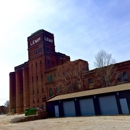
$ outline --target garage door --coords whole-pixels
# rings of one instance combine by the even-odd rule
[[[121,99],[119,100],[120,102],[122,113],[123,114],[129,114],[129,111],[127,102],[126,98]]]
[[[75,107],[74,101],[65,101],[67,102],[63,102],[64,116],[67,117],[76,116]]]
[[[93,99],[81,99],[83,100],[79,100],[80,106],[81,115],[84,116],[88,116],[95,115],[95,111],[94,106]]]
[[[109,96],[101,97],[99,99],[100,108],[102,116],[103,115],[107,115],[118,114],[119,113],[118,110],[116,99],[114,95],[113,96]]]

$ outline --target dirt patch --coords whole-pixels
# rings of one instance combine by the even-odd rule
[[[79,117],[61,118],[51,118],[39,120],[31,121],[27,122],[15,123],[10,123],[10,120],[14,118],[15,117],[21,117],[24,115],[6,116],[2,116],[4,115],[0,116],[0,130],[36,130],[61,130],[59,129],[66,130],[129,130],[130,128],[130,116],[102,116],[84,117]]]

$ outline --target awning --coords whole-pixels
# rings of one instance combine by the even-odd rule
[[[101,88],[90,90],[83,91],[79,92],[75,92],[67,94],[59,95],[47,101],[48,102],[59,100],[67,99],[72,98],[80,97],[94,95],[108,93],[112,92],[116,92],[121,91],[130,90],[130,83],[124,83],[126,84],[122,84],[114,86]]]

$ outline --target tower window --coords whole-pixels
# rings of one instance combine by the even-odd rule
[[[38,76],[36,76],[36,80],[38,80]]]
[[[43,79],[43,75],[41,73],[41,79]]]
[[[34,79],[32,76],[32,81],[33,83]]]
[[[37,100],[37,103],[39,103],[39,97]]]
[[[54,62],[52,60],[52,68],[54,66]]]
[[[42,61],[40,59],[40,65],[42,65]]]
[[[33,93],[34,95],[34,91],[33,89]]]
[[[37,89],[37,93],[39,93],[39,89]]]

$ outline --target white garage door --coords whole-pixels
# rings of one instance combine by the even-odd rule
[[[84,116],[88,116],[95,115],[95,111],[93,101],[93,99],[81,99],[80,101],[79,99],[80,107],[81,115]]]
[[[118,110],[116,99],[114,95],[113,96],[109,96],[101,97],[99,99],[100,108],[102,116],[103,115],[107,115],[118,114],[119,113]]]
[[[67,117],[76,116],[75,107],[74,101],[65,101],[67,102],[63,102],[64,116]]]

